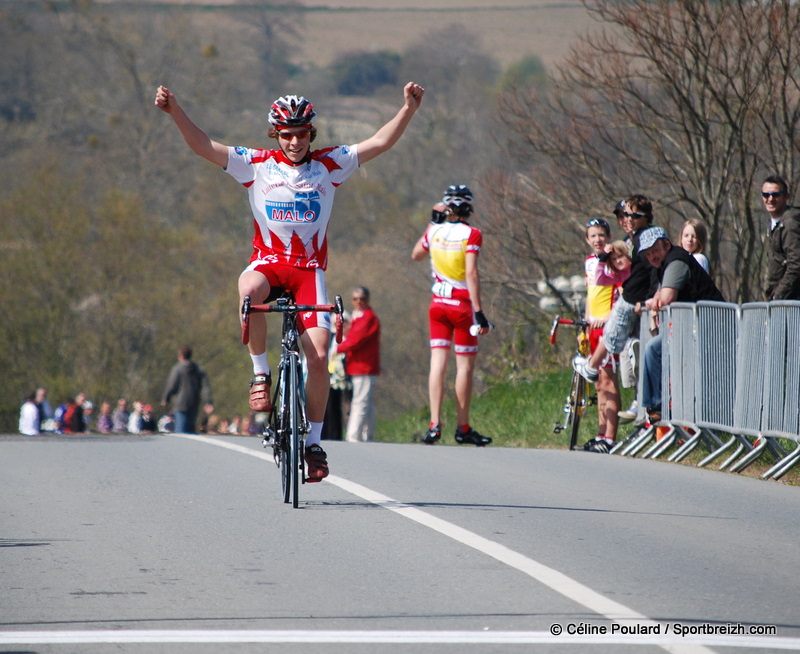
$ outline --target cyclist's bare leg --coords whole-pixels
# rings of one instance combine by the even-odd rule
[[[429,396],[431,416],[431,423],[435,425],[440,424],[441,416],[441,408],[444,395],[445,379],[449,356],[449,349],[441,348],[432,348],[431,353],[429,380]]]
[[[457,426],[469,425],[470,408],[476,355],[456,355],[456,370],[455,391],[457,414]]]
[[[588,360],[588,366],[596,370],[599,370],[608,353],[608,351],[602,339],[600,339],[594,352]]]
[[[310,431],[305,438],[305,458],[307,469],[308,481],[317,482],[328,476],[329,472],[326,455],[320,445],[323,422],[330,389],[330,376],[328,370],[328,357],[330,337],[330,331],[322,327],[311,327],[300,336],[308,372],[306,382],[306,412],[310,426]]]
[[[328,370],[328,351],[330,340],[330,332],[322,327],[311,327],[301,335],[301,341],[306,361],[308,372],[306,383],[306,408],[309,421],[313,423],[323,423],[330,389],[330,376]]]
[[[615,440],[619,421],[618,413],[621,402],[616,375],[612,367],[600,367],[596,388],[598,399],[598,407],[599,427],[598,434],[603,435],[608,439]]]
[[[261,304],[268,297],[270,290],[270,284],[264,275],[256,271],[246,271],[240,277],[238,282],[239,296],[239,310],[240,310],[245,297],[249,295],[253,304]],[[266,349],[267,326],[265,313],[252,313],[249,318],[250,326],[250,336],[248,348],[252,355],[259,355],[264,353]]]

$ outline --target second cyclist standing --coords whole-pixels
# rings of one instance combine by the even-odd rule
[[[361,165],[387,151],[399,140],[422,101],[424,89],[411,81],[404,88],[404,102],[398,113],[372,136],[358,144],[311,150],[317,132],[313,122],[316,114],[310,102],[301,96],[283,96],[273,103],[268,114],[269,138],[277,140],[277,149],[265,149],[227,146],[213,140],[190,119],[169,89],[163,86],[157,89],[155,105],[169,114],[192,151],[223,169],[247,189],[254,220],[253,252],[249,264],[240,277],[238,310],[247,295],[257,303],[269,301],[285,289],[291,290],[298,304],[327,304],[324,274],[327,264],[327,230],[336,189]],[[327,364],[331,319],[324,313],[301,316],[301,341],[308,368],[306,387],[308,416],[311,430],[306,439],[305,457],[308,478],[320,480],[329,474],[326,452],[320,446],[322,426],[330,385]],[[257,411],[269,410],[271,377],[266,354],[266,320],[262,314],[253,315],[248,346],[254,371],[250,392],[250,407]]]
[[[412,259],[419,262],[430,252],[434,281],[429,312],[431,357],[429,378],[430,420],[429,428],[422,442],[432,444],[441,439],[441,414],[447,366],[451,345],[455,346],[456,364],[456,379],[455,384],[457,423],[454,437],[457,443],[485,446],[492,442],[491,438],[482,435],[472,428],[469,421],[471,396],[476,355],[478,350],[478,335],[488,334],[492,327],[482,311],[478,257],[482,243],[481,231],[469,225],[468,221],[473,212],[473,197],[469,188],[463,185],[455,185],[448,188],[442,201],[433,207],[432,223],[413,248]],[[478,326],[477,334],[470,332],[474,324]]]

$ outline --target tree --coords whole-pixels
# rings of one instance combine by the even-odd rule
[[[371,95],[379,87],[388,85],[395,86],[398,82],[398,71],[401,61],[400,55],[390,51],[383,50],[375,52],[355,51],[347,52],[337,56],[332,64],[331,68],[338,93],[345,96]]]
[[[514,141],[507,146],[517,165],[516,174],[507,173],[497,184],[496,215],[528,223],[542,207],[558,208],[562,226],[570,225],[573,243],[588,215],[609,213],[616,199],[641,191],[653,199],[658,223],[676,230],[686,217],[700,218],[709,226],[711,270],[730,301],[759,299],[765,223],[758,195],[761,178],[778,171],[791,183],[797,181],[798,123],[800,119],[800,46],[794,37],[800,25],[800,6],[791,0],[769,2],[696,0],[583,0],[603,26],[579,41],[555,75],[550,91],[531,90],[504,94],[502,123],[512,131]],[[533,243],[534,258],[556,261],[566,239],[557,237],[554,242]],[[503,211],[513,205],[519,214]]]

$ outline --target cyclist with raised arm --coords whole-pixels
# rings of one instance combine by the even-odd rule
[[[413,248],[412,259],[421,262],[429,252],[434,276],[433,295],[429,310],[431,359],[429,376],[430,424],[422,442],[431,445],[441,438],[441,412],[450,347],[454,344],[457,368],[455,385],[457,414],[456,443],[487,446],[493,440],[480,434],[470,426],[469,416],[475,361],[478,350],[478,336],[470,332],[472,325],[479,325],[478,334],[488,334],[491,325],[482,311],[478,257],[482,243],[482,232],[467,223],[473,212],[473,196],[469,188],[463,185],[453,185],[448,188],[442,201],[434,206],[432,223]]]
[[[290,95],[281,97],[272,104],[268,114],[269,138],[277,140],[277,149],[265,149],[227,146],[213,140],[191,120],[168,88],[159,86],[154,104],[170,115],[190,149],[198,155],[221,167],[247,189],[255,226],[250,263],[239,278],[239,308],[247,295],[257,302],[268,302],[289,289],[298,304],[327,304],[324,274],[327,264],[327,232],[335,191],[359,166],[387,151],[399,140],[422,101],[425,89],[410,81],[404,88],[404,102],[397,114],[370,137],[358,144],[311,150],[317,131],[313,123],[316,113],[311,103],[302,96]],[[328,475],[327,457],[320,445],[322,426],[329,389],[327,357],[330,334],[329,314],[312,312],[301,316],[302,344],[308,367],[307,389],[307,412],[311,430],[306,439],[305,457],[308,481],[319,481]],[[250,407],[256,411],[269,411],[271,376],[266,354],[266,319],[262,313],[251,316],[249,348],[254,375],[250,383]]]

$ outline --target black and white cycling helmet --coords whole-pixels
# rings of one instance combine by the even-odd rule
[[[273,126],[280,127],[295,127],[311,125],[316,114],[311,103],[307,99],[302,96],[292,95],[287,95],[279,98],[272,104],[269,115],[269,121]]]
[[[466,218],[470,216],[473,210],[472,203],[473,199],[473,195],[470,189],[464,185],[451,185],[445,192],[442,201],[450,207],[455,215],[462,218]]]

